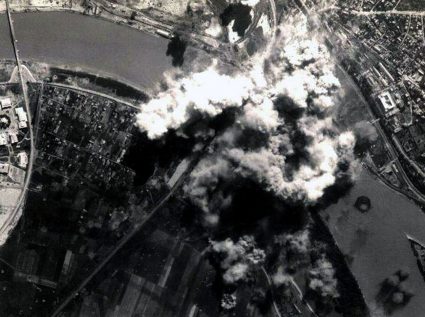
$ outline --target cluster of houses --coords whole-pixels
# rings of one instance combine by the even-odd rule
[[[15,107],[11,97],[5,96],[7,97],[0,97],[0,116],[2,116],[7,124],[4,124],[0,132],[0,149],[6,146],[12,146],[19,143],[19,131],[28,127],[28,119],[26,111],[21,107]],[[7,161],[3,160],[0,164],[0,179],[1,183],[23,183],[25,176],[25,170],[28,164],[28,154],[23,150],[19,150],[15,152],[16,148],[9,147],[9,151],[7,151],[9,158]]]
[[[1,114],[8,117],[9,121],[13,123],[9,128],[0,132],[0,147],[9,144],[14,144],[18,143],[18,129],[24,129],[28,127],[28,119],[27,115],[25,111],[22,107],[17,107],[13,109],[12,102],[10,97],[0,98],[0,106]],[[15,115],[12,115],[14,111]]]

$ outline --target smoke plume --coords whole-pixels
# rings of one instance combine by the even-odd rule
[[[235,243],[229,238],[223,241],[218,242],[212,241],[211,246],[212,250],[217,256],[220,268],[223,272],[223,279],[226,284],[235,284],[238,282],[246,280],[248,275],[257,267],[262,264],[265,258],[265,252],[262,250],[256,247],[255,241],[252,236],[244,236]]]
[[[317,293],[320,297],[325,298],[336,298],[340,296],[337,289],[337,281],[335,277],[335,270],[330,262],[326,259],[319,259],[315,264],[313,268],[310,272],[310,280],[308,286],[311,290]]]
[[[237,113],[235,123],[219,133],[191,175],[189,183],[183,188],[186,194],[205,214],[205,222],[213,226],[219,222],[220,211],[231,202],[231,194],[220,192],[221,185],[244,179],[252,181],[281,199],[313,205],[323,194],[325,189],[333,185],[337,179],[348,172],[355,139],[351,132],[340,132],[334,124],[332,116],[336,106],[340,85],[333,72],[333,62],[326,48],[318,36],[312,36],[307,30],[306,20],[298,20],[280,27],[272,47],[265,54],[254,56],[251,64],[242,65],[241,69],[231,70],[215,62],[203,71],[193,73],[179,80],[168,78],[165,90],[159,92],[156,97],[141,107],[137,120],[138,125],[151,139],[159,138],[171,130],[180,130],[197,118],[211,119],[221,114],[227,109],[236,109]]]

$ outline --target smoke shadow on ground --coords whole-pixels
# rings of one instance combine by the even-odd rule
[[[226,27],[233,21],[234,21],[233,27],[233,31],[238,33],[238,37],[243,37],[246,31],[250,25],[252,21],[251,12],[251,7],[244,5],[240,3],[236,3],[234,4],[230,4],[223,12],[220,16],[221,24]]]
[[[186,50],[187,44],[187,42],[181,38],[180,37],[179,35],[175,35],[171,40],[168,45],[166,53],[166,56],[171,56],[172,58],[172,65],[175,67],[179,67],[183,65],[184,61],[184,55]]]
[[[256,241],[259,245],[266,245],[270,243],[274,235],[286,231],[297,231],[304,227],[308,220],[308,212],[302,204],[296,203],[289,200],[280,200],[274,193],[264,190],[261,186],[249,179],[239,179],[223,190],[224,195],[232,193],[232,203],[221,211],[220,221],[213,234],[216,240],[231,238],[236,239],[244,235],[255,235]]]
[[[160,167],[167,168],[173,163],[180,161],[189,156],[193,153],[195,145],[200,142],[206,142],[206,139],[230,127],[235,121],[238,109],[225,109],[223,113],[213,118],[207,119],[200,114],[196,114],[192,115],[190,120],[181,131],[169,130],[165,136],[159,139],[149,139],[146,133],[138,133],[134,135],[131,145],[123,158],[123,164],[136,172],[134,184],[137,186],[144,184],[154,172],[156,166]],[[205,136],[204,139],[198,137]]]
[[[124,165],[134,170],[136,174],[134,183],[136,186],[144,184],[154,172],[156,166],[167,168],[173,161],[177,161],[185,157],[191,153],[194,141],[190,138],[182,138],[177,136],[174,132],[169,132],[164,138],[156,140],[150,140],[145,133],[139,133],[135,136],[129,149],[124,157],[123,162]]]
[[[325,209],[331,205],[336,204],[342,197],[346,196],[350,192],[353,187],[354,183],[350,174],[342,174],[343,173],[347,172],[349,167],[349,163],[341,163],[339,167],[339,171],[340,171],[342,175],[338,177],[333,185],[325,189],[323,196],[319,200],[315,207],[316,212],[320,211]]]

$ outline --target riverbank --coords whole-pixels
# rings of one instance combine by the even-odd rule
[[[137,104],[142,102],[146,102],[148,98],[147,94],[139,89],[129,84],[124,83],[110,77],[98,74],[94,74],[84,70],[78,70],[67,67],[56,67],[52,66],[50,69],[50,76],[47,78],[48,82],[70,85],[79,88],[99,90],[99,92],[107,94],[115,95],[119,97],[133,101]]]
[[[110,3],[104,5],[95,1],[79,0],[60,0],[56,1],[44,0],[30,0],[18,1],[10,0],[10,8],[12,13],[70,13],[93,17],[102,20],[127,27],[139,31],[145,32],[151,35],[159,38],[165,34],[172,36],[174,27],[171,24],[165,25],[139,12],[140,19],[133,19],[133,10],[126,7],[118,8]],[[0,13],[6,13],[6,6],[5,2],[0,2]],[[165,33],[160,33],[159,30],[165,31]],[[103,6],[108,6],[108,10]]]
[[[166,56],[168,40],[99,19],[88,16],[66,12],[39,12],[35,13],[22,13],[14,14],[15,27],[22,60],[52,65],[64,69],[64,64],[68,68],[74,70],[89,70],[89,73],[98,74],[102,77],[112,78],[143,91],[153,88],[162,79],[165,72],[172,68],[171,59]],[[0,42],[5,43],[10,42],[5,15],[0,15]],[[0,47],[0,59],[13,59],[13,53],[6,44]]]
[[[104,74],[88,69],[74,68],[64,65],[50,65],[29,61],[24,61],[24,65],[28,68],[35,77],[35,81],[56,84],[60,84],[75,87],[75,89],[92,90],[104,94],[118,97],[127,102],[137,105],[147,101],[149,97],[145,91],[128,83],[123,82]],[[15,67],[15,61],[6,59],[7,60],[0,60],[0,83],[6,83],[10,78]]]
[[[145,10],[130,7],[107,1],[99,0],[95,1],[91,0],[60,0],[53,2],[46,0],[30,0],[18,1],[10,0],[11,8],[12,13],[58,12],[65,12],[76,13],[94,17],[118,24],[124,25],[130,28],[148,33],[158,37],[162,37],[171,38],[176,30],[180,32],[187,29],[187,39],[191,41],[193,45],[201,49],[211,52],[216,50],[223,44],[212,37],[207,34],[195,34],[191,32],[191,24],[187,24],[184,19],[172,12],[165,12],[154,7],[149,10]],[[0,13],[5,12],[6,7],[3,2],[0,6]]]
[[[26,0],[22,1],[10,0],[10,7],[13,12],[38,12],[42,11],[46,12],[55,11],[70,11],[84,13],[85,8],[83,7],[84,0],[72,0],[68,1],[64,0],[53,1],[47,0]],[[6,11],[6,3],[1,1],[0,6],[0,12],[3,13]]]
[[[321,242],[327,246],[326,251],[326,256],[332,264],[335,269],[335,277],[337,278],[338,282],[337,286],[340,297],[336,300],[338,312],[341,312],[344,317],[369,317],[370,315],[369,308],[364,297],[357,281],[351,270],[343,253],[339,247],[332,234],[331,230],[321,216],[313,212],[312,217],[314,225],[312,227],[312,240]]]

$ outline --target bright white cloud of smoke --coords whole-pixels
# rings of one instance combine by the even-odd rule
[[[340,297],[337,288],[337,281],[335,277],[335,270],[332,265],[327,259],[323,258],[318,260],[310,271],[310,278],[309,282],[308,287],[319,295],[324,298],[335,298]]]
[[[176,129],[180,127],[190,119],[193,114],[197,112],[208,116],[213,117],[221,113],[224,109],[228,107],[241,105],[245,99],[249,98],[249,94],[254,88],[254,84],[250,78],[246,77],[241,74],[237,74],[233,77],[228,75],[220,74],[216,68],[216,62],[214,64],[202,72],[194,73],[187,77],[177,82],[170,83],[170,87],[166,91],[160,92],[156,98],[151,100],[148,104],[142,106],[142,111],[138,114],[137,123],[142,130],[147,132],[149,138],[154,139],[162,136],[170,129]]]
[[[191,174],[190,182],[185,188],[186,195],[205,212],[206,222],[214,226],[219,220],[220,204],[212,203],[223,181],[228,183],[237,178],[246,178],[254,181],[278,197],[313,204],[323,195],[325,189],[334,184],[340,172],[339,163],[351,160],[354,137],[350,132],[339,133],[332,122],[332,113],[340,85],[333,73],[333,63],[325,47],[315,38],[309,38],[306,21],[302,20],[281,27],[281,31],[268,55],[255,60],[252,67],[245,65],[246,69],[224,74],[215,63],[203,71],[192,74],[178,81],[168,80],[168,88],[142,107],[137,119],[138,126],[152,139],[161,137],[171,129],[180,129],[196,114],[211,118],[220,114],[228,107],[239,108],[239,114],[234,125],[216,138],[210,149],[211,154],[205,156]],[[253,132],[263,140],[259,147],[240,146],[242,140],[247,139],[247,132]],[[284,113],[291,108],[301,111],[301,116],[294,121]],[[300,150],[303,157],[296,165],[291,164],[290,157],[298,157]],[[304,141],[301,149],[296,135],[300,135]],[[279,98],[285,100],[278,106]],[[228,204],[229,197],[222,202]],[[238,271],[243,271],[244,267],[238,267]]]
[[[244,236],[235,243],[229,238],[223,241],[217,242],[212,241],[211,244],[212,251],[216,254],[220,256],[220,266],[223,271],[223,280],[228,284],[233,284],[245,280],[250,272],[256,267],[262,264],[265,258],[265,254],[264,251],[256,247],[254,239],[252,236]]]
[[[245,5],[253,7],[257,5],[260,1],[261,0],[241,0],[241,2],[244,6]]]

